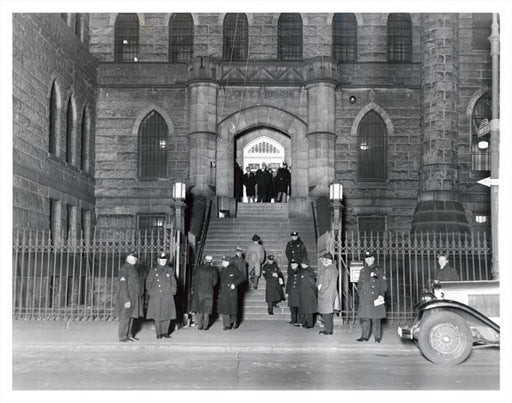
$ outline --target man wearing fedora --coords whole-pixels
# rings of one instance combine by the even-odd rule
[[[168,258],[166,254],[162,252],[157,256],[157,264],[149,270],[146,280],[146,290],[149,296],[149,302],[147,314],[147,319],[154,319],[156,336],[157,339],[166,338],[170,338],[169,332],[169,328],[171,320],[176,319],[176,310],[174,298],[177,290],[177,284],[172,267],[167,264]]]
[[[265,251],[260,241],[261,238],[256,234],[252,236],[252,241],[249,245],[247,249],[247,256],[248,270],[251,283],[254,289],[258,289],[258,284],[261,273],[261,266],[265,260]]]
[[[218,281],[218,275],[217,268],[213,264],[213,257],[209,255],[204,258],[204,264],[199,266],[195,271],[192,283],[192,301],[191,308],[196,314],[198,330],[208,330],[210,317],[213,311],[213,305],[214,289]]]
[[[285,253],[289,262],[291,262],[292,259],[297,261],[300,265],[301,262],[308,257],[306,248],[304,242],[301,240],[297,231],[293,231],[290,235],[291,239],[287,244],[285,249]]]
[[[135,252],[131,252],[125,257],[125,262],[121,267],[119,271],[119,287],[117,303],[117,312],[119,320],[118,336],[120,342],[133,342],[139,340],[133,334],[133,319],[143,316],[143,308],[141,300],[141,294],[139,276],[136,267],[138,257]]]
[[[386,317],[386,310],[384,298],[387,288],[387,281],[383,271],[375,263],[375,254],[371,251],[366,251],[364,257],[364,267],[361,269],[357,285],[359,297],[358,315],[361,321],[362,333],[360,338],[356,339],[357,342],[368,341],[373,328],[374,337],[376,343],[380,343],[382,336],[381,320]]]
[[[318,333],[324,335],[329,335],[333,334],[333,324],[334,306],[337,294],[337,285],[338,273],[333,261],[334,261],[333,256],[329,253],[325,253],[320,259],[319,273],[317,281],[318,297],[318,313],[321,314],[324,322],[324,329]]]

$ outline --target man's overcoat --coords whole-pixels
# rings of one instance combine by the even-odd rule
[[[228,266],[223,268],[220,275],[220,282],[219,295],[218,310],[220,314],[232,315],[238,313],[238,287],[244,280],[243,276],[235,265],[230,263]],[[234,289],[230,288],[232,284],[236,285]]]
[[[318,313],[323,314],[334,313],[334,305],[337,293],[337,286],[338,272],[336,268],[333,264],[327,266],[319,265],[319,273],[317,281],[317,290],[319,285],[322,285],[318,291]]]
[[[359,299],[358,316],[361,318],[373,319],[386,318],[386,308],[384,303],[375,307],[374,302],[380,294],[384,298],[387,290],[387,281],[383,271],[377,265],[373,264],[372,266],[364,266],[360,273],[360,276],[357,284]],[[375,273],[377,277],[370,277],[371,272]]]
[[[146,314],[147,319],[153,319],[159,321],[176,319],[176,311],[174,298],[177,288],[177,284],[172,267],[168,265],[161,266],[159,265],[155,265],[150,269],[146,279],[146,290],[149,296],[149,301],[147,315]]]
[[[287,243],[285,251],[288,261],[295,259],[299,264],[303,262],[306,257],[307,259],[307,251],[305,246],[302,240],[298,236],[297,240],[291,240]]]
[[[288,307],[299,307],[300,303],[300,290],[299,285],[300,275],[299,273],[300,269],[293,270],[290,266],[287,272],[286,292],[288,295]]]
[[[265,299],[267,303],[277,302],[285,300],[282,287],[278,280],[281,279],[284,285],[284,279],[283,275],[278,266],[276,262],[267,262],[263,267],[263,275],[266,281],[266,286]],[[277,277],[272,274],[276,273]]]
[[[218,272],[216,267],[210,264],[204,264],[197,268],[194,276],[192,288],[193,295],[192,296],[191,310],[195,312],[212,314],[213,308],[214,289],[218,281]]]
[[[119,287],[117,303],[117,312],[119,319],[124,319],[137,318],[143,316],[143,307],[141,299],[141,284],[139,280],[139,276],[135,266],[128,263],[124,263],[119,270]],[[131,304],[130,308],[125,308],[124,305],[128,300]]]
[[[317,313],[317,291],[315,279],[315,274],[311,266],[306,268],[299,268],[299,281],[300,297],[299,312],[301,313],[308,314]]]

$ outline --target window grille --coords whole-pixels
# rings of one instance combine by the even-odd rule
[[[357,23],[354,14],[342,13],[336,13],[333,18],[332,31],[333,39],[333,57],[336,62],[356,62],[357,58]]]
[[[167,218],[166,214],[162,213],[155,214],[138,214],[138,229],[140,232],[142,237],[163,237]],[[141,240],[144,242],[144,239]]]
[[[67,163],[72,163],[73,159],[74,139],[74,133],[73,108],[72,97],[70,97],[68,103],[66,118],[66,144],[65,148],[66,152],[65,159]]]
[[[228,13],[225,17],[223,27],[223,58],[227,60],[239,61],[242,60],[247,60],[248,54],[248,23],[246,15],[242,13]]]
[[[358,180],[375,181],[385,181],[387,174],[387,158],[386,154],[387,144],[387,133],[385,124],[378,114],[373,111],[369,111],[365,116],[361,122],[358,129],[358,143],[359,153],[358,176]]]
[[[490,42],[488,38],[491,34],[492,14],[488,13],[473,13],[472,16],[472,46],[474,50],[483,50],[490,51]]]
[[[486,94],[477,101],[473,110],[471,122],[472,144],[471,143],[472,151],[472,170],[485,171],[490,170],[490,156],[488,144],[487,142],[487,147],[484,147],[480,144],[481,140],[485,140],[489,142],[490,133],[485,134],[481,133],[483,128],[484,130],[485,122],[490,122],[492,118],[492,109],[491,100],[488,94]]]
[[[294,13],[284,13],[280,15],[278,23],[278,60],[288,61],[289,60],[301,60],[302,58],[303,35],[302,28],[302,20],[300,14]]]
[[[190,61],[193,54],[193,47],[194,25],[192,15],[188,13],[174,13],[169,20],[169,60],[173,63],[181,63]]]
[[[56,88],[55,83],[53,83],[50,95],[49,104],[49,153],[56,155],[57,147],[57,119],[58,115],[57,98]]]
[[[138,61],[139,45],[139,23],[137,15],[133,13],[122,13],[117,16],[115,24],[115,62],[129,62]]]
[[[149,180],[167,177],[167,153],[168,129],[164,120],[156,111],[152,111],[143,120],[139,129],[138,142],[139,178]]]
[[[360,215],[357,217],[358,225],[358,231],[361,235],[365,233],[368,235],[373,234],[377,235],[382,234],[386,231],[386,216],[366,215]]]
[[[279,154],[279,150],[273,145],[266,142],[260,142],[249,149],[248,153],[250,154],[254,154],[258,153],[258,154],[262,153],[267,154]]]
[[[412,27],[410,17],[408,14],[389,14],[387,25],[388,47],[388,62],[407,63],[412,61]]]

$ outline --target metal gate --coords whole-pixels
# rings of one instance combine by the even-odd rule
[[[137,267],[139,274],[141,289],[143,291],[146,273],[155,262],[157,254],[162,251],[170,255],[178,282],[178,292],[176,300],[185,300],[188,257],[186,241],[180,232],[171,229],[156,233],[143,233],[136,231],[114,231],[95,232],[91,239],[65,239],[61,237],[55,242],[48,231],[19,231],[14,234],[13,245],[13,281],[12,310],[14,319],[44,319],[95,320],[113,320],[116,316],[116,298],[118,286],[118,273],[127,253],[135,250],[139,256]],[[143,295],[145,306],[148,299]]]
[[[339,292],[341,303],[340,314],[344,322],[352,322],[356,320],[358,299],[357,284],[354,280],[356,272],[365,263],[363,258],[365,250],[373,250],[376,255],[376,263],[384,271],[387,278],[388,291],[386,296],[387,318],[393,322],[404,323],[410,322],[414,317],[413,305],[417,302],[422,289],[429,289],[429,279],[433,276],[437,263],[437,256],[440,252],[447,253],[450,263],[459,273],[461,280],[486,280],[491,278],[491,251],[486,235],[462,233],[442,234],[425,233],[427,234],[394,233],[362,234],[351,232],[344,233],[340,241],[338,234],[333,231],[331,237],[339,271]]]

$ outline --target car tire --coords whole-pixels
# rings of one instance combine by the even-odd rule
[[[468,358],[471,352],[473,341],[471,330],[463,319],[458,315],[454,313],[441,311],[442,312],[432,312],[428,315],[422,321],[418,337],[418,343],[420,350],[427,359],[439,365],[453,366],[461,363]]]

